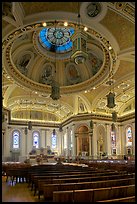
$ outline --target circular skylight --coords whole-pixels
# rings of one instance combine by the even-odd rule
[[[74,29],[72,28],[69,29],[65,28],[45,28],[41,30],[39,34],[39,40],[42,46],[48,50],[49,51],[53,52],[62,53],[68,52],[73,49],[72,48],[73,44],[70,38],[74,33]]]

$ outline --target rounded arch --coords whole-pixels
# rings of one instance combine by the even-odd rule
[[[82,124],[78,126],[77,129],[77,155],[82,156],[88,156],[89,154],[89,126],[88,128],[87,124]]]
[[[13,129],[12,132],[11,139],[12,137],[11,148],[11,149],[15,150],[16,149],[20,149],[21,145],[21,134],[20,130],[16,129]]]
[[[40,132],[38,130],[34,130],[33,132],[32,130],[32,146],[36,148],[36,149],[40,148]]]
[[[106,129],[104,125],[102,124],[98,124],[97,127],[97,152],[98,156],[104,155],[105,154],[106,156],[107,152],[107,148],[106,133]]]

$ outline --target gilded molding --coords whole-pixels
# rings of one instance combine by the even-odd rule
[[[27,25],[22,28],[15,30],[11,33],[7,37],[3,42],[2,46],[3,52],[6,52],[6,63],[4,60],[4,67],[7,73],[19,84],[21,83],[23,87],[26,87],[32,90],[35,88],[36,91],[43,93],[43,91],[49,93],[51,92],[51,87],[46,85],[41,84],[33,81],[26,77],[18,71],[14,64],[11,63],[12,59],[11,60],[12,46],[13,40],[28,32],[33,32],[41,29],[42,28],[42,24],[40,23],[36,23],[38,24]],[[108,79],[108,74],[110,70],[113,71],[115,66],[115,63],[116,55],[113,48],[110,52],[109,48],[110,44],[107,40],[107,39],[101,36],[101,34],[94,30],[90,28],[89,27],[89,32],[88,34],[93,36],[98,40],[99,40],[102,45],[102,47],[104,54],[104,63],[98,73],[90,79],[86,81],[79,84],[73,85],[73,87],[61,87],[61,94],[65,94],[74,93],[85,90],[86,89],[91,88],[95,86],[99,86],[102,82],[103,78],[105,81],[107,77]],[[52,22],[48,22],[47,26],[52,26],[55,24]],[[76,25],[71,23],[69,25],[74,27]],[[59,24],[63,26],[63,22],[59,22]],[[84,28],[84,26],[81,27]]]

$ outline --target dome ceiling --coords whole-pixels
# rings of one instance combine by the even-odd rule
[[[134,76],[135,72],[134,55],[134,17],[132,14],[134,11],[134,5],[124,2],[121,8],[119,4],[102,2],[95,5],[97,3],[84,2],[80,2],[81,29],[86,37],[86,48],[87,58],[85,62],[77,65],[72,57],[74,44],[73,37],[77,32],[78,27],[77,10],[73,9],[72,2],[64,3],[60,1],[58,7],[55,2],[51,3],[53,7],[47,2],[39,3],[35,2],[31,8],[31,13],[29,13],[28,6],[32,2],[22,3],[17,2],[13,3],[3,3],[3,53],[2,57],[3,67],[3,94],[5,107],[11,110],[12,119],[25,119],[30,117],[25,114],[31,110],[32,119],[40,121],[63,121],[72,116],[77,114],[92,113],[107,115],[111,114],[112,110],[107,108],[106,103],[107,103],[106,96],[112,88],[116,93],[116,107],[114,108],[120,116],[127,114],[134,111]],[[55,80],[59,85],[61,98],[55,102],[50,96],[52,80]],[[112,18],[115,28],[107,22]],[[125,39],[124,32],[127,39],[132,38],[128,43]],[[68,21],[68,26],[64,26],[64,21]],[[130,7],[131,13],[125,12]],[[44,21],[47,26],[42,26]],[[83,31],[86,25],[87,31]],[[120,29],[124,33],[120,35]],[[44,8],[48,8],[47,12]],[[124,23],[124,27],[120,27]],[[129,74],[126,70],[130,70]],[[115,17],[113,18],[113,12]]]

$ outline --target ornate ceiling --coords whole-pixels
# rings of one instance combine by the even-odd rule
[[[116,111],[119,117],[131,114],[135,112],[135,23],[135,6],[129,2],[102,2],[98,3],[94,2],[82,2],[79,4],[76,2],[4,2],[2,9],[2,42],[2,71],[3,69],[2,85],[3,103],[5,107],[11,111],[11,116],[12,120],[29,120],[30,116],[32,120],[43,122],[62,122],[71,117],[78,114],[91,113],[106,116],[111,116],[112,111]],[[54,34],[58,40],[59,46],[67,42],[71,42],[73,34],[69,36],[69,28],[76,32],[78,23],[78,6],[80,10],[81,29],[83,30],[85,26],[89,29],[85,33],[87,41],[87,50],[88,56],[85,63],[77,65],[71,57],[72,53],[71,47],[65,51],[60,47],[59,53],[47,48],[40,37],[40,33],[44,29],[46,30],[43,35],[47,37],[50,42],[54,43]],[[51,93],[51,82],[53,78],[60,85],[60,94],[61,96],[59,100],[54,100],[50,97]],[[107,108],[107,94],[111,91],[115,91],[115,100],[116,106],[112,109]],[[64,24],[67,20],[69,26],[65,27]],[[54,32],[55,26],[58,29],[56,33]],[[46,27],[42,26],[45,21]]]

